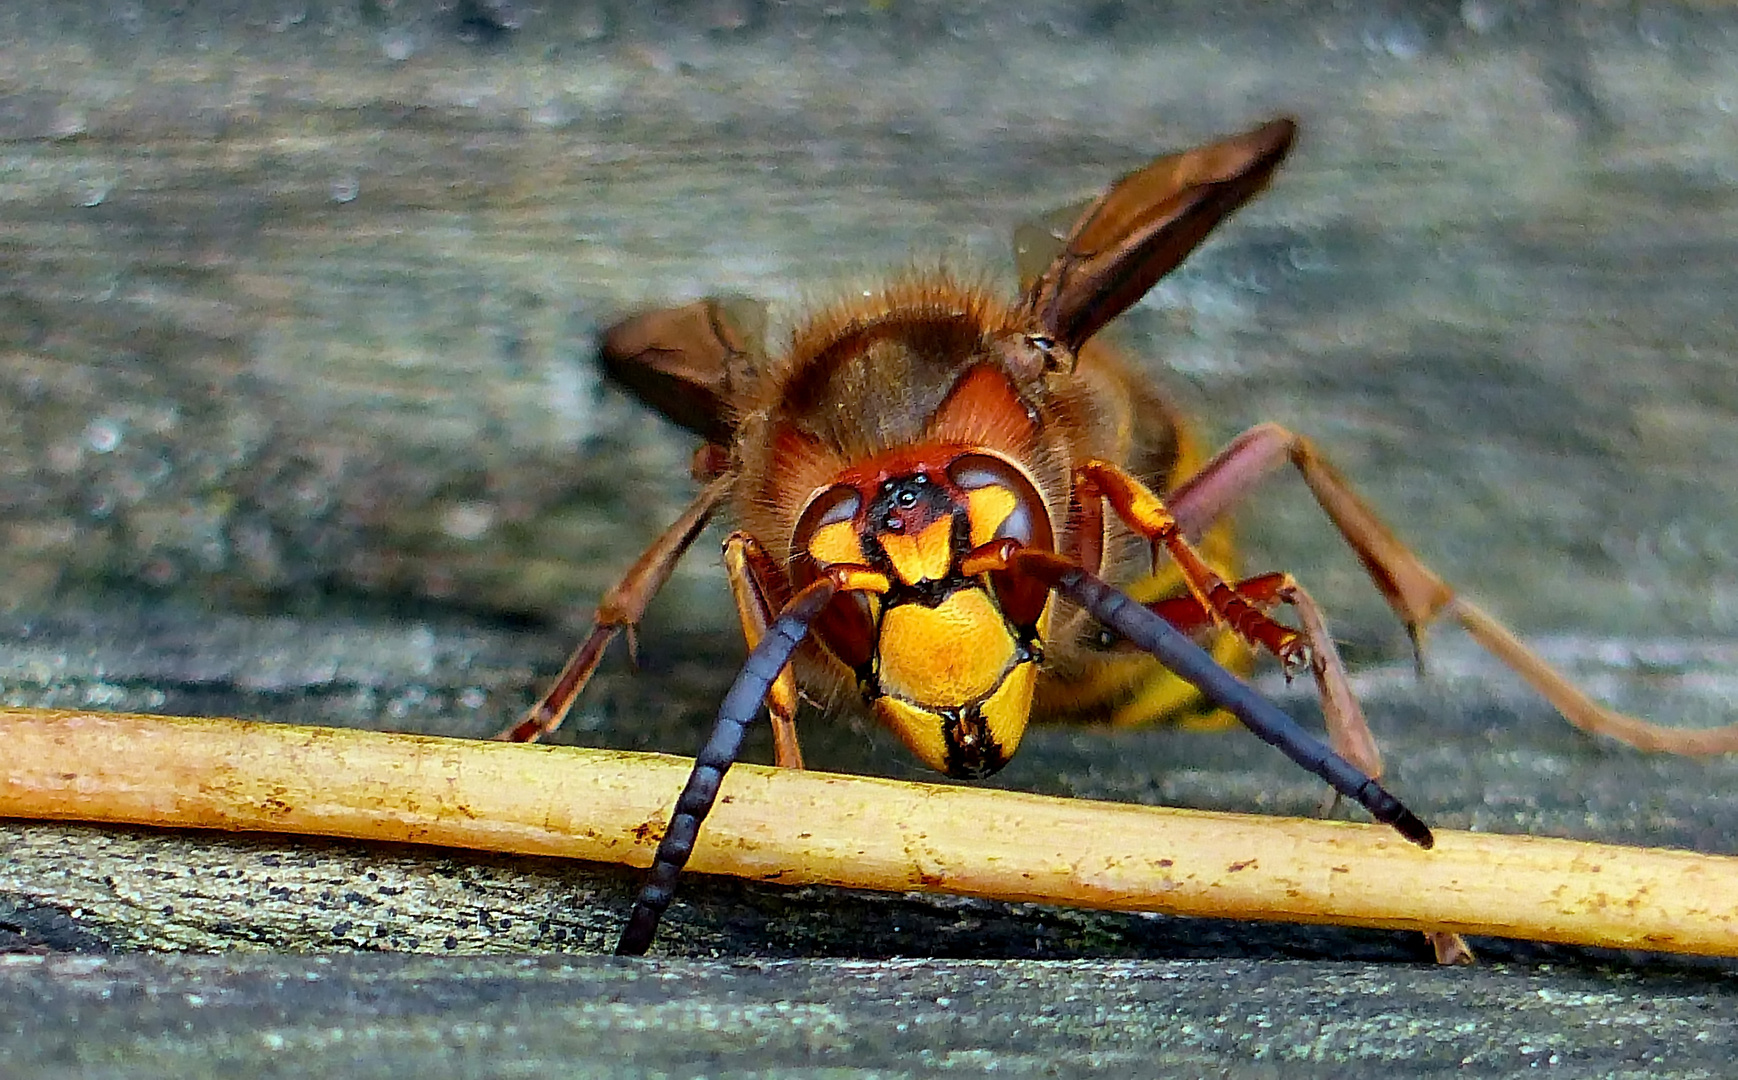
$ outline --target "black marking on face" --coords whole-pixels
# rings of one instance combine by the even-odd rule
[[[946,774],[954,778],[978,780],[992,776],[1007,764],[1009,756],[993,736],[977,701],[961,707],[935,710],[942,719],[942,730],[946,751]]]

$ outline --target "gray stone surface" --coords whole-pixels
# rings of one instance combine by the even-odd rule
[[[1283,111],[1302,117],[1305,141],[1275,188],[1120,326],[1121,338],[1219,438],[1271,418],[1314,435],[1428,558],[1609,700],[1672,724],[1726,723],[1738,692],[1738,469],[1732,468],[1738,228],[1738,17],[1724,4],[1395,6],[662,4],[400,3],[4,6],[0,25],[0,697],[11,703],[221,714],[482,736],[516,713],[555,668],[592,601],[687,497],[687,441],[600,385],[588,362],[597,325],[627,310],[724,287],[790,305],[876,270],[939,257],[1000,274],[1009,227],[1168,149]],[[1078,1072],[1513,1073],[1551,1065],[1607,1075],[1722,1075],[1735,1053],[1731,964],[1484,942],[1479,970],[1434,971],[1407,935],[1102,915],[956,901],[687,881],[661,946],[678,957],[633,964],[539,955],[607,945],[635,884],[620,870],[365,845],[5,823],[0,850],[0,1073],[31,1076],[610,1073]],[[1333,611],[1402,794],[1437,825],[1735,851],[1738,762],[1652,759],[1578,736],[1453,634],[1436,643],[1430,681],[1415,684],[1399,630],[1294,485],[1278,483],[1244,519],[1254,563],[1295,569]],[[1054,793],[1279,813],[1313,813],[1320,787],[1238,734],[1041,730],[998,783]],[[565,737],[589,745],[691,750],[739,656],[716,564],[704,542],[651,615],[638,676],[608,662]],[[804,745],[819,767],[921,776],[881,734],[813,718]],[[217,958],[96,954],[137,950],[216,950]],[[1271,679],[1265,685],[1307,719],[1309,703]]]

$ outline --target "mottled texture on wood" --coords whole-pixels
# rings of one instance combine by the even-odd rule
[[[0,920],[24,931],[23,940],[52,940],[40,913],[44,903],[69,916],[90,938],[62,943],[110,949],[192,950],[268,949],[310,952],[351,949],[445,953],[489,951],[608,951],[631,896],[631,875],[593,869],[569,873],[561,863],[458,856],[431,851],[139,830],[13,825],[4,832],[0,890],[15,908]]]
[[[366,851],[348,845],[20,824],[5,828],[0,893],[11,898],[17,946],[53,943],[70,911],[92,946],[162,948],[598,949],[612,941],[637,878],[618,870],[395,848]],[[1490,663],[1450,650],[1440,678],[1420,687],[1402,666],[1368,672],[1359,682],[1394,770],[1393,782],[1419,812],[1439,827],[1536,834],[1732,853],[1738,825],[1738,759],[1694,760],[1651,757],[1595,743],[1564,725],[1545,705],[1492,681]],[[1415,955],[1415,944],[1391,935],[1227,925],[1209,931],[1194,921],[1093,916],[929,898],[845,898],[831,889],[784,891],[695,876],[685,883],[660,943],[677,952],[988,955],[1317,955]],[[1045,727],[997,782],[1018,790],[1204,808],[1311,815],[1321,806],[1322,786],[1245,733],[1154,730],[1112,733]],[[199,649],[136,650],[119,680],[94,679],[89,665],[119,663],[95,624],[53,623],[8,626],[4,651],[34,658],[8,670],[8,686],[61,701],[96,694],[118,709],[149,695],[190,692],[181,666],[199,657],[198,701],[219,713],[273,705],[248,684],[255,666],[294,670],[312,666],[295,641],[279,641],[261,655],[249,620],[232,617],[177,629],[160,611],[162,641],[197,642]],[[731,658],[696,642],[679,660],[652,651],[641,674],[607,671],[574,736],[595,746],[695,745],[701,723],[731,677]],[[413,650],[394,649],[392,633],[348,657],[346,667],[293,692],[305,719],[352,723],[358,685],[390,701],[438,702],[455,696],[444,661],[406,663],[406,656],[445,657],[473,649],[484,672],[501,639],[426,623]],[[805,726],[811,762],[821,768],[928,779],[889,737],[816,718]],[[1680,680],[1683,700],[1709,708],[1724,695],[1703,658],[1654,652],[1657,667],[1643,676],[1584,660],[1581,670],[1607,690],[1641,694],[1662,678]],[[306,621],[302,644],[319,657],[337,635],[362,633],[365,624]],[[1527,946],[1480,944],[1497,955],[1541,955]],[[764,732],[750,757],[771,758]],[[423,715],[407,709],[398,721],[415,727]],[[1308,716],[1301,694],[1281,699]]]
[[[111,950],[388,951],[448,955],[562,952],[604,953],[613,946],[639,883],[639,874],[619,868],[550,860],[492,857],[423,848],[77,826],[10,824],[0,834],[0,944],[13,949]],[[1271,928],[1227,921],[1128,916],[936,896],[853,893],[821,888],[784,889],[691,875],[660,939],[660,952],[682,955],[1047,958],[1276,956],[1399,961],[1427,959],[1422,939],[1391,932],[1301,927]],[[1560,953],[1548,947],[1497,944],[1497,956],[1538,957]]]
[[[1254,962],[882,963],[824,961],[639,964],[604,960],[389,961],[361,956],[329,959],[0,957],[0,1024],[18,1035],[0,1058],[21,1075],[115,1075],[117,1061],[133,1077],[515,1075],[559,1069],[566,1076],[725,1075],[904,1075],[964,1071],[1016,1076],[1218,1074],[1273,1076],[1438,1074],[1517,1075],[1544,1068],[1653,1077],[1722,1075],[1738,1037],[1738,1012],[1702,978],[1452,970]]]

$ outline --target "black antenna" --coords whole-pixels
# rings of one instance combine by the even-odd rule
[[[1233,714],[1259,738],[1280,750],[1295,763],[1326,781],[1334,790],[1364,806],[1376,820],[1393,826],[1403,837],[1427,849],[1434,845],[1430,829],[1392,794],[1223,667],[1191,639],[1160,616],[1091,573],[1077,567],[1066,570],[1056,577],[1055,588],[1115,632],[1160,660],[1165,667],[1197,687],[1215,705]]]
[[[814,619],[839,590],[830,577],[822,577],[789,602],[752,653],[724,698],[711,733],[697,755],[696,760],[615,951],[618,956],[644,955],[673,896],[675,881],[691,855],[701,824],[713,806],[725,774],[738,756],[749,724],[755,719],[770,688],[807,635]]]

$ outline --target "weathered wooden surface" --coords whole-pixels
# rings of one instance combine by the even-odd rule
[[[790,303],[918,254],[1000,271],[1013,222],[1081,194],[1147,157],[1280,111],[1301,116],[1305,142],[1272,191],[1120,328],[1217,437],[1266,418],[1312,433],[1440,570],[1528,632],[1615,703],[1676,724],[1725,723],[1738,696],[1738,488],[1733,297],[1738,291],[1738,16],[1725,4],[1398,7],[1049,5],[443,4],[392,4],[15,5],[0,22],[0,696],[14,703],[233,714],[483,735],[510,718],[561,659],[564,632],[685,498],[688,442],[600,387],[587,359],[600,320],[721,286]],[[650,1069],[757,1044],[778,1064],[918,1070],[942,1063],[1114,1070],[1132,1060],[1263,1075],[1343,1064],[1505,1073],[1550,1062],[1658,1075],[1720,1072],[1738,1049],[1729,969],[1479,943],[1524,970],[1430,971],[1404,936],[1142,919],[692,882],[674,912],[667,947],[692,954],[1149,958],[1144,967],[897,964],[742,967],[376,958],[336,961],[342,976],[303,958],[110,959],[82,975],[58,959],[0,969],[9,1071],[83,1077],[125,1060],[180,1077],[221,1070],[488,1071],[636,1054]],[[7,824],[0,836],[0,927],[17,948],[566,950],[611,938],[633,882],[614,871],[396,849]],[[1402,793],[1441,824],[1734,851],[1738,763],[1654,760],[1582,739],[1449,635],[1423,688],[1412,684],[1402,635],[1292,484],[1247,516],[1257,562],[1297,569],[1337,617]],[[1185,732],[1046,732],[1035,734],[1002,782],[1025,790],[1307,814],[1320,789],[1247,738]],[[594,744],[689,751],[737,656],[714,558],[699,550],[647,627],[641,677],[609,663],[568,737]],[[879,734],[811,721],[804,739],[819,766],[916,774]],[[896,989],[822,1038],[755,1024],[873,984]],[[982,977],[973,1020],[922,1004]],[[235,988],[215,1012],[196,985]]]
[[[1731,1005],[1696,977],[1491,970],[1476,990],[1457,982],[1454,972],[1330,963],[1217,964],[1194,961],[1043,963],[752,961],[657,965],[574,959],[436,961],[353,956],[280,960],[234,957],[0,958],[0,1022],[17,1040],[0,1051],[0,1062],[17,1075],[138,1077],[519,1075],[557,1068],[563,1076],[898,1076],[961,1072],[1022,1076],[1221,1074],[1272,1076],[1523,1074],[1535,1069],[1636,1076],[1718,1076],[1728,1071],[1738,1020]]]
[[[0,941],[21,951],[210,950],[229,955],[203,960],[132,958],[18,961],[0,972],[0,1055],[19,1072],[101,1076],[99,1060],[125,1060],[130,1075],[195,1076],[273,1057],[361,1075],[404,1075],[432,1068],[505,1074],[537,1062],[729,1063],[727,1068],[911,1068],[967,1060],[1022,1074],[1050,1067],[1120,1071],[1130,1060],[1213,1064],[1244,1076],[1340,1067],[1521,1070],[1535,1061],[1685,1076],[1738,1052],[1738,975],[1731,963],[1476,940],[1483,967],[1434,969],[1418,935],[1094,913],[928,897],[782,889],[700,877],[687,879],[658,945],[670,958],[619,966],[602,960],[506,959],[499,954],[596,953],[613,944],[638,879],[621,869],[393,846],[15,823],[0,830]],[[1587,741],[1452,648],[1443,678],[1419,689],[1398,664],[1360,679],[1403,791],[1436,824],[1731,851],[1738,824],[1738,762],[1657,759]],[[399,637],[389,626],[304,620],[300,639],[274,637],[275,625],[231,615],[185,626],[158,619],[151,646],[130,645],[71,619],[5,627],[8,689],[63,700],[97,695],[120,708],[143,698],[270,711],[281,702],[350,722],[359,697],[398,703],[398,723],[420,727],[522,648],[554,650],[559,640],[424,623]],[[1149,731],[1115,734],[1040,729],[1002,782],[1014,787],[1178,804],[1310,813],[1321,791],[1268,748],[1236,733]],[[644,672],[607,671],[581,737],[602,744],[688,741],[729,675],[729,660],[700,641],[648,652]],[[808,741],[817,765],[915,773],[885,737],[812,722]],[[1711,660],[1640,678],[1606,667],[1601,681],[1640,692],[1660,677],[1706,691]],[[812,1046],[803,1023],[824,1013],[841,1038]],[[262,658],[267,669],[300,674],[275,689],[246,679]],[[316,960],[292,954],[378,950],[398,956]]]

